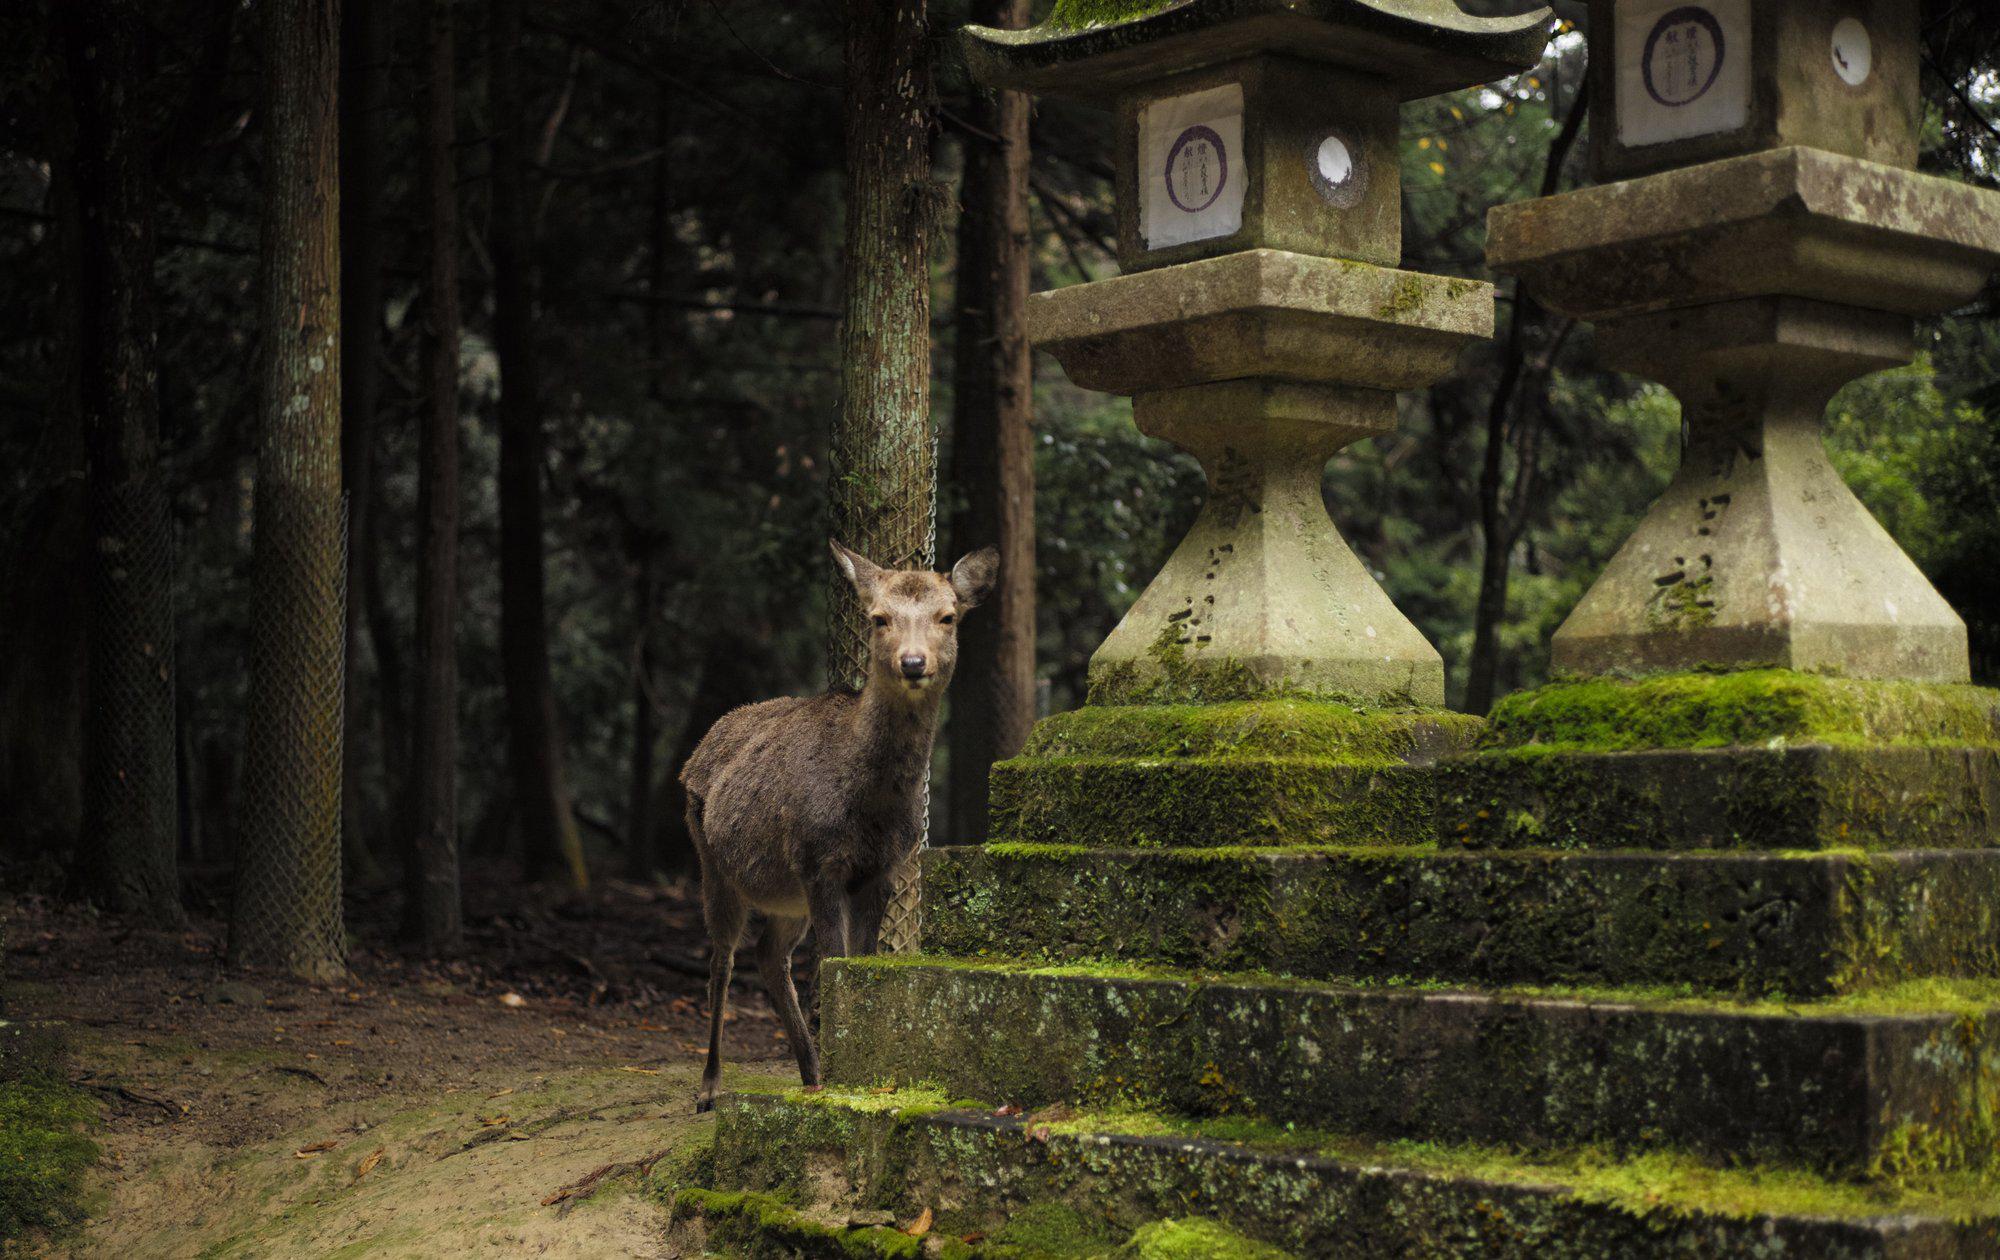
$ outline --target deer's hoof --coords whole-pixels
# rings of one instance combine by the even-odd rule
[[[715,1103],[713,1096],[705,1095],[698,1097],[695,1103],[694,1110],[697,1115],[713,1111]]]

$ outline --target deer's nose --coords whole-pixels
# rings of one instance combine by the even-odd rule
[[[926,657],[921,654],[905,654],[900,657],[901,672],[905,678],[914,679],[923,676],[926,664]]]

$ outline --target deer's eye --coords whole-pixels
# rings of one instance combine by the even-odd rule
[[[875,626],[879,628],[884,628],[888,626],[890,622],[890,618],[886,615],[882,614],[873,614],[872,621]]]
[[[940,617],[941,624],[950,625],[955,622],[955,615],[948,613]]]

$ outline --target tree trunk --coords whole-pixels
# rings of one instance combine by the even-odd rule
[[[356,580],[372,563],[374,498],[373,450],[380,395],[384,295],[380,241],[381,196],[387,165],[383,146],[387,51],[387,5],[384,0],[344,0],[341,52],[340,149],[342,312],[342,471],[347,493],[348,565],[346,645],[343,823],[346,871],[349,881],[371,880],[378,872],[366,823],[365,760],[361,755],[371,713],[359,661],[368,623],[368,582]]]
[[[340,329],[337,78],[340,21],[338,0],[269,0],[264,20],[265,99],[259,325],[262,335],[259,400],[261,424],[256,481],[251,665],[244,779],[244,828],[231,928],[231,960],[284,969],[305,978],[334,979],[344,972],[345,939],[341,916],[342,687],[345,638],[340,449]]]
[[[78,400],[87,458],[92,575],[83,761],[82,884],[105,905],[165,924],[182,921],[175,856],[177,842],[172,521],[159,461],[152,141],[143,128],[143,102],[132,86],[148,73],[142,6],[123,0],[80,0],[58,6],[75,113],[75,225],[72,271],[76,289]]]
[[[516,52],[521,36],[520,0],[496,0],[492,8],[490,86],[494,132],[491,236],[494,276],[494,343],[500,371],[501,640],[509,734],[509,762],[527,878],[536,879],[562,869],[575,890],[587,888],[588,876],[566,782],[548,653],[543,556],[542,474],[545,456],[539,373],[533,330],[532,261],[526,202],[527,142]]]
[[[842,404],[831,441],[831,512],[834,537],[883,567],[908,568],[935,564],[936,449],[930,423],[930,245],[945,197],[929,176],[929,157],[935,107],[924,0],[846,0],[845,145],[847,167],[841,386]],[[829,679],[835,684],[860,685],[868,658],[869,625],[850,587],[836,575],[830,588]],[[914,948],[918,932],[915,862],[899,875],[881,938],[887,950]]]
[[[1465,711],[1481,715],[1491,709],[1498,683],[1498,628],[1505,616],[1513,548],[1524,526],[1502,503],[1508,497],[1504,484],[1504,452],[1516,419],[1514,405],[1526,364],[1526,329],[1539,321],[1539,307],[1518,283],[1502,353],[1501,377],[1489,404],[1479,490],[1479,504],[1483,547],[1480,586],[1476,602],[1473,642],[1468,665]],[[1588,110],[1589,82],[1587,78],[1573,97],[1563,123],[1550,145],[1539,193],[1544,199],[1558,192],[1565,163],[1576,142]],[[1516,484],[1514,501],[1525,502],[1527,485]],[[1534,476],[1531,466],[1516,469],[1516,481]]]
[[[412,817],[406,926],[433,955],[454,952],[463,944],[457,816],[457,560],[459,504],[459,314],[455,172],[455,64],[452,0],[427,0],[426,15],[425,87],[422,93],[422,194],[429,252],[424,280],[420,378],[425,395],[419,445],[418,657],[413,738]]]
[[[955,552],[965,553],[991,544],[1000,552],[999,583],[986,608],[965,620],[960,632],[960,655],[947,732],[950,752],[949,832],[952,843],[980,843],[987,835],[988,775],[993,762],[1019,752],[1035,715],[1035,579],[1031,352],[1023,329],[1029,284],[1028,168],[1029,101],[1022,93],[975,90],[969,109],[959,240],[952,473],[963,504],[950,529]],[[971,16],[974,22],[1006,29],[1028,25],[1028,0],[983,0]]]

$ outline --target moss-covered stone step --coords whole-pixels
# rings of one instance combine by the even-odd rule
[[[1235,971],[1268,970],[1304,978],[1433,979],[1482,984],[1686,984],[1700,989],[1814,997],[1923,976],[2000,977],[2000,852],[1872,854],[1578,853],[1255,848],[1146,850],[1000,844],[930,850],[925,861],[925,942],[935,953],[1067,961],[1107,959]]]
[[[933,1210],[933,1233],[1022,1256],[1213,1257],[1217,1260],[1271,1260],[1284,1255],[1366,1260],[1387,1256],[1518,1258],[1522,1260],[1652,1256],[1975,1257],[2000,1249],[2000,1206],[1988,1184],[1967,1180],[1928,1190],[1866,1188],[1787,1169],[1724,1170],[1659,1154],[1627,1160],[1589,1149],[1536,1157],[1495,1149],[1387,1143],[1239,1120],[1196,1123],[1143,1114],[1058,1111],[1008,1115],[923,1090],[724,1097],[718,1108],[715,1183],[747,1189],[761,1203],[866,1205],[900,1221]]]
[[[1204,846],[1220,843],[1421,843],[1432,837],[1436,798],[1431,768],[1443,756],[1471,749],[1484,723],[1476,718],[1434,710],[1368,710],[1325,701],[1282,699],[1206,705],[1092,705],[1038,722],[1022,755],[994,766],[991,791],[993,836],[1011,841],[1130,846]]]
[[[1441,835],[1449,842],[1484,846],[1648,848],[1968,848],[2000,844],[2000,692],[1967,686],[1846,679],[1769,669],[1558,683],[1508,697],[1496,706],[1477,753],[1449,759],[1439,770]]]
[[[2000,1157],[2000,984],[1927,982],[1915,993],[1813,1003],[1753,1005],[1586,991],[1472,992],[1178,973],[1112,965],[1061,967],[934,958],[880,957],[829,961],[821,974],[825,1079],[843,1087],[929,1080],[957,1094],[1025,1103],[1134,1104],[1190,1116],[1241,1114],[1396,1138],[1511,1143],[1528,1149],[1582,1143],[1686,1150],[1728,1160],[1777,1160],[1854,1174],[1911,1161],[1981,1167]]]

